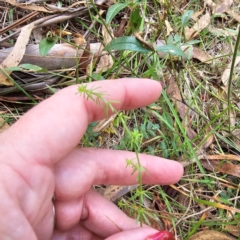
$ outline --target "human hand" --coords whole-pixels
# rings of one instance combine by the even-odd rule
[[[8,130],[0,134],[0,197],[1,201],[0,208],[0,239],[23,240],[45,240],[49,239],[58,240],[76,239],[91,240],[107,239],[112,240],[129,239],[142,240],[157,231],[149,227],[140,228],[133,219],[129,218],[114,205],[92,190],[91,186],[95,184],[105,184],[128,185],[136,183],[136,175],[131,175],[131,169],[126,168],[125,160],[134,158],[136,154],[125,151],[118,151],[88,148],[82,149],[75,148],[86,130],[89,123],[106,117],[102,107],[78,94],[76,86],[72,86],[60,91],[28,112]],[[126,110],[148,105],[158,99],[162,89],[158,82],[144,79],[124,79],[120,80],[95,82],[87,86],[101,87],[100,91],[107,91],[107,100],[118,100],[120,104],[112,104],[116,110],[122,109]],[[141,164],[147,169],[148,174],[143,174],[143,182],[147,184],[171,184],[176,182],[181,178],[183,171],[182,166],[176,162],[146,155],[140,155]],[[56,199],[55,203],[56,219],[56,225],[54,230],[54,219],[52,198],[55,192]]]

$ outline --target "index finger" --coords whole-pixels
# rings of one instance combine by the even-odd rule
[[[106,117],[102,106],[100,106],[95,102],[90,99],[86,100],[84,97],[77,94],[77,85],[63,89],[31,110],[25,115],[9,129],[0,135],[0,139],[4,144],[0,145],[5,151],[7,161],[12,161],[12,151],[6,151],[7,149],[11,150],[13,146],[17,151],[17,155],[22,157],[26,161],[32,163],[36,163],[50,166],[68,153],[76,146],[86,130],[89,123]],[[117,110],[128,110],[134,108],[145,106],[157,100],[161,92],[161,85],[157,81],[145,79],[121,79],[109,81],[93,82],[87,85],[90,88],[98,88],[96,91],[106,92],[108,94],[105,99],[118,101],[120,103],[112,103],[113,107]]]

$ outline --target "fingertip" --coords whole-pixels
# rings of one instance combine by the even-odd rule
[[[152,158],[147,157],[146,160],[144,158],[144,165],[149,170],[144,175],[143,182],[149,184],[154,184],[158,183],[162,185],[168,185],[177,183],[182,177],[183,175],[184,170],[182,165],[176,161],[162,158],[160,157],[150,157]],[[143,163],[143,158],[141,160]]]
[[[141,227],[133,229],[129,230],[126,230],[113,235],[107,238],[106,240],[124,240],[129,239],[140,240],[144,240],[150,235],[157,233],[157,230],[154,229],[149,227]]]
[[[152,95],[150,95],[153,99],[155,95],[156,96],[155,99],[156,100],[160,97],[162,90],[162,83],[161,85],[160,81],[155,80],[146,78],[125,78],[121,79],[118,79],[116,80],[121,81],[128,82],[129,85],[129,81],[130,82],[135,85],[137,84],[135,83],[139,83],[138,86],[144,89]]]
[[[172,160],[168,160],[166,159],[165,171],[163,178],[165,179],[164,182],[165,182],[164,185],[169,184],[174,184],[178,182],[182,178],[184,171],[183,167],[179,162]]]
[[[181,179],[184,173],[184,169],[182,165],[178,162],[176,161],[171,161],[174,162],[175,173],[176,175],[175,174],[176,182],[177,182]]]

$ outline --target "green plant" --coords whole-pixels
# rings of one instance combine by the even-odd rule
[[[81,140],[82,143],[84,147],[98,147],[98,143],[97,138],[99,135],[98,133],[93,131],[93,129],[97,124],[97,122],[94,122],[90,124],[89,125],[82,139]]]
[[[126,124],[126,119],[121,112],[118,117],[118,124],[121,123],[127,133],[127,141],[126,145],[127,149],[133,150],[136,155],[136,159],[126,159],[126,167],[132,167],[132,174],[137,173],[136,181],[139,185],[138,189],[136,190],[135,194],[132,199],[138,198],[140,203],[137,209],[137,221],[140,221],[141,225],[143,224],[144,220],[146,220],[146,214],[143,207],[144,201],[144,197],[147,197],[147,192],[143,188],[142,175],[146,170],[141,164],[139,155],[141,143],[143,136],[136,127],[132,132]],[[108,116],[108,108],[114,113],[116,111],[112,105],[112,103],[117,103],[117,101],[111,100],[106,100],[107,93],[99,91],[99,88],[93,87],[88,89],[86,84],[82,84],[78,86],[78,93],[88,100],[90,99],[99,105],[104,107],[105,114]],[[83,141],[86,142],[86,138],[90,136],[90,140],[94,140],[97,135],[92,134],[91,132],[93,125],[90,125],[87,132],[86,137],[83,138]],[[148,129],[153,128],[153,129],[157,127],[157,125],[148,124]]]
[[[57,43],[58,39],[58,36],[52,33],[53,32],[48,32],[46,38],[44,38],[40,41],[39,46],[39,51],[42,56],[45,57],[56,43]]]

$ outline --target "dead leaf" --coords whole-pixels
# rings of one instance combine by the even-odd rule
[[[65,44],[55,44],[46,57],[42,57],[39,52],[39,45],[37,44],[31,44],[27,45],[25,53],[21,62],[21,64],[26,63],[30,63],[41,67],[50,70],[54,70],[64,68],[69,68],[75,66],[76,66],[76,48],[73,46],[69,44],[63,43]],[[100,43],[91,43],[90,45],[90,49],[91,53],[94,57],[99,56],[99,48],[100,50],[102,44]],[[12,48],[8,48],[6,49],[0,49],[0,62],[10,55],[10,52],[14,49]],[[78,57],[80,58],[83,53],[83,49],[79,49],[78,52]]]
[[[111,116],[108,118],[102,120],[98,122],[98,124],[91,130],[94,132],[100,132],[102,131],[109,126],[116,117],[118,113],[115,113],[115,114]]]
[[[223,89],[222,94],[222,96],[226,102],[227,102],[228,97],[227,92],[228,92],[228,88],[230,76],[230,74],[232,62],[228,64],[226,69],[224,71],[221,77],[221,80],[224,85],[222,88]],[[231,107],[230,112],[229,118],[230,120],[230,124],[233,128],[236,124],[236,113]],[[240,56],[237,56],[235,60],[234,68],[240,61]],[[228,107],[227,103],[226,103],[223,103],[223,108],[227,108]]]
[[[225,6],[231,7],[232,3],[233,5],[233,0],[223,0],[222,4],[227,5]]]
[[[224,5],[219,5],[221,6],[218,5],[215,10],[214,12],[217,16],[217,14],[221,14],[225,13],[228,9],[228,6]]]
[[[111,68],[113,66],[114,62],[112,57],[107,51],[103,51],[101,56],[100,59],[99,63],[98,63],[96,68],[95,73],[100,73],[105,72]],[[113,37],[113,32],[111,28],[109,26],[107,30],[103,24],[102,29],[103,42],[105,46],[110,43],[112,39],[111,34]]]
[[[167,36],[169,36],[173,30],[168,20],[165,20],[165,24],[167,29]]]
[[[212,9],[213,13],[218,14],[216,13],[221,14],[222,14],[226,12],[227,13],[231,16],[237,21],[240,23],[240,17],[237,13],[230,9],[231,4],[232,6],[233,1],[231,0],[223,0],[223,2],[217,5],[213,2],[211,1],[213,0],[205,0],[204,3],[204,5],[206,5],[210,7]]]
[[[223,174],[228,174],[233,176],[238,177],[240,178],[240,165],[234,164],[228,162],[224,162],[217,160],[211,161],[205,160],[201,160],[203,167],[211,171],[225,173]]]
[[[211,0],[204,0],[204,8],[207,6],[211,7],[209,8],[213,8],[217,5]]]
[[[237,13],[230,9],[228,9],[227,13],[234,18],[234,19],[240,23],[240,17]]]
[[[195,234],[188,239],[190,240],[233,240],[235,239],[223,233],[212,230],[204,230],[206,231],[202,231]]]
[[[186,35],[186,39],[189,40],[194,38],[198,36],[199,33],[209,25],[210,21],[210,16],[209,12],[205,12],[207,13],[201,17],[194,25],[191,29],[187,27],[185,29]]]
[[[19,65],[22,59],[26,49],[26,46],[29,40],[30,35],[34,27],[34,24],[32,23],[27,25],[22,28],[19,36],[17,40],[13,49],[6,59],[0,64],[0,69],[2,69],[17,66]],[[2,73],[0,73],[0,85],[13,86],[14,84]],[[11,70],[6,73],[11,74]]]
[[[55,31],[56,35],[61,36],[67,36],[72,35],[72,33],[68,31],[59,29],[56,29]]]
[[[204,62],[208,64],[212,63],[212,61],[213,57],[207,53],[196,47],[193,47],[193,55],[192,57],[199,60],[199,61]]]
[[[41,29],[39,28],[35,29],[33,29],[32,33],[35,40],[35,43],[39,44],[42,39],[43,39],[43,35]]]
[[[84,37],[85,36],[80,35],[82,34],[75,33],[74,36],[76,37],[71,40],[77,45],[80,46],[86,43],[86,41]]]
[[[201,151],[202,153],[204,149],[205,150],[212,144],[214,139],[214,135],[213,134],[209,135],[209,133],[211,130],[209,127],[206,131],[206,134],[204,138],[207,138],[206,141],[204,141],[203,145],[201,147]]]
[[[78,66],[79,71],[85,73],[87,73],[88,66],[90,63],[91,56],[90,47],[90,41],[88,40],[86,47],[84,50],[83,54],[82,55],[79,59]]]
[[[222,75],[221,80],[225,87],[228,87],[228,83],[230,75],[230,71],[232,63],[233,62],[229,63],[227,67],[224,71]],[[236,58],[234,68],[240,61],[240,56],[237,56]]]
[[[223,160],[221,159],[227,160],[231,160],[240,161],[240,156],[230,154],[226,155],[224,154],[220,154],[218,155],[206,155],[206,159],[211,160]]]
[[[221,3],[216,5],[214,13],[217,14],[221,14],[226,12],[231,6],[233,2],[233,0],[223,0]]]
[[[165,204],[157,192],[154,192],[153,201],[153,205],[155,205],[157,209],[157,210],[161,212],[161,218],[160,218],[163,224],[164,228],[164,229],[169,231],[173,226],[171,221],[170,218],[171,220],[171,215],[169,213]]]
[[[134,184],[136,185],[125,186],[111,185],[107,187],[106,188],[103,194],[104,197],[109,200],[113,202],[114,202],[129,192],[134,190],[135,189],[140,185],[138,184]]]
[[[228,232],[232,235],[236,237],[240,236],[240,227],[238,226],[229,225],[225,225],[223,228],[223,230]]]
[[[204,13],[205,8],[203,8],[203,9],[194,13],[191,18],[192,19],[195,21],[197,21],[200,15],[202,15],[203,11]]]
[[[5,1],[12,5],[18,7],[23,8],[25,10],[32,10],[40,12],[52,13],[54,11],[50,11],[45,8],[45,7],[34,5],[29,5],[21,3],[16,2],[18,1],[12,0],[7,0]]]
[[[111,68],[114,62],[113,61],[111,56],[110,55],[105,53],[106,54],[102,53],[104,54],[102,55],[95,71],[95,73],[101,73],[106,71]]]
[[[238,147],[240,150],[240,129],[234,129],[236,130],[232,131],[233,140],[234,142]]]
[[[0,134],[6,130],[10,127],[8,123],[6,123],[4,119],[1,117],[0,118]]]

